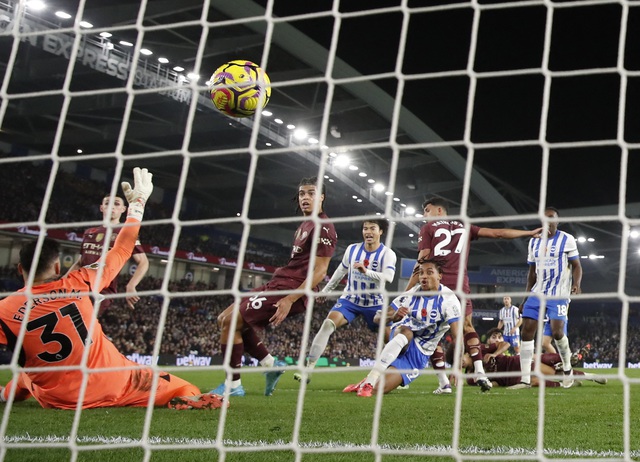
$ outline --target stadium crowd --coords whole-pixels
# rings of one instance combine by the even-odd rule
[[[216,316],[232,301],[229,295],[181,297],[178,293],[217,289],[201,282],[173,281],[168,288],[171,294],[160,351],[164,354],[186,355],[195,351],[202,355],[220,355]],[[116,300],[102,318],[105,331],[123,353],[152,354],[163,303],[163,295],[144,296],[133,311],[128,309],[123,299]],[[20,223],[37,221],[51,170],[50,164],[42,162],[28,164],[10,163],[0,171],[0,180],[5,187],[0,205],[0,221]],[[101,217],[98,208],[103,196],[110,190],[110,183],[102,182],[59,170],[47,209],[46,223],[54,223],[99,221]],[[573,316],[569,328],[569,336],[573,351],[590,344],[585,361],[618,362],[620,331],[619,316],[608,316],[601,319]],[[233,259],[237,258],[240,236],[208,226],[183,226],[178,243],[178,249]],[[338,330],[331,338],[326,352],[328,356],[345,358],[372,357],[375,353],[377,337],[361,322],[357,321],[348,328]],[[300,356],[304,317],[285,320],[280,329],[265,331],[265,340],[275,356]],[[257,263],[278,266],[285,264],[289,256],[289,248],[263,240],[249,239],[246,253],[253,257]],[[142,227],[140,238],[142,243],[162,247],[169,247],[173,236],[173,225],[155,225]],[[640,363],[640,315],[630,317],[627,335],[626,361]],[[14,267],[0,267],[0,291],[13,291],[22,286]],[[149,219],[164,219],[170,217],[171,210],[159,203],[149,203],[145,216]],[[317,332],[332,304],[316,304],[310,332]],[[187,220],[215,217],[215,211],[202,204],[198,210],[181,213],[180,219]],[[162,281],[146,276],[138,287],[138,291],[159,290]],[[17,188],[15,177],[22,177],[32,187]],[[73,231],[80,237],[85,229],[71,227],[66,231]],[[67,200],[74,197],[74,207],[69,207]],[[124,282],[120,281],[120,293],[124,293]]]

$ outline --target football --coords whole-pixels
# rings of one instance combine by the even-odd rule
[[[256,110],[264,108],[270,99],[271,89],[269,78],[262,68],[250,61],[242,60],[234,60],[224,64],[217,69],[210,78],[210,97],[215,107],[220,111],[229,116],[238,118],[251,116],[255,114]]]

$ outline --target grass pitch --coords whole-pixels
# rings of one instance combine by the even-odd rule
[[[614,369],[607,386],[585,381],[583,386],[565,390],[560,388],[546,389],[543,401],[538,389],[512,391],[499,388],[483,395],[476,387],[464,387],[460,399],[457,394],[436,396],[431,393],[438,383],[433,375],[421,377],[406,390],[398,390],[384,397],[376,426],[376,398],[365,399],[340,392],[346,384],[359,381],[366,373],[352,369],[317,370],[304,395],[300,395],[300,384],[293,380],[293,369],[283,375],[273,397],[264,397],[264,377],[255,369],[247,369],[242,381],[248,394],[244,397],[233,397],[223,422],[221,411],[174,411],[167,409],[153,409],[151,424],[146,426],[147,409],[132,408],[87,410],[82,412],[75,441],[71,438],[75,411],[42,410],[34,400],[13,404],[2,445],[4,461],[49,461],[68,460],[91,461],[185,461],[274,462],[299,460],[304,462],[363,461],[405,462],[415,460],[450,461],[468,458],[487,460],[513,460],[520,456],[538,460],[543,455],[551,459],[640,459],[640,371],[625,371],[631,382],[624,382]],[[221,382],[223,374],[218,371],[192,369],[178,369],[176,373],[207,391]],[[302,411],[298,427],[295,413],[300,407]],[[5,370],[0,378],[4,384],[8,376]],[[453,418],[459,405],[460,421]]]

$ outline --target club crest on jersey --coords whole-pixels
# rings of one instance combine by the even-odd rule
[[[98,242],[102,241],[104,237],[104,233],[98,233],[96,236],[96,241]]]

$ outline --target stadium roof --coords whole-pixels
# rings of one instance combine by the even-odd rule
[[[640,217],[640,186],[624,176],[640,170],[638,118],[638,85],[635,73],[620,72],[621,62],[629,72],[640,69],[639,8],[630,8],[624,54],[619,54],[621,5],[591,3],[583,7],[556,4],[552,29],[547,29],[547,5],[540,1],[515,4],[481,2],[475,10],[465,2],[408,2],[405,9],[399,0],[342,2],[335,12],[331,2],[215,0],[204,13],[202,0],[150,1],[141,15],[139,1],[86,1],[82,18],[94,27],[73,29],[80,5],[74,1],[48,1],[46,10],[26,10],[19,43],[7,35],[15,25],[16,3],[0,1],[0,61],[7,69],[5,85],[7,100],[0,139],[37,159],[56,153],[62,163],[72,162],[81,171],[115,171],[119,151],[126,167],[141,164],[154,171],[156,184],[172,198],[185,172],[184,197],[187,202],[200,204],[198,219],[234,219],[243,206],[249,172],[255,167],[248,217],[268,220],[292,216],[291,198],[300,177],[317,174],[321,162],[327,177],[327,211],[333,219],[394,209],[394,247],[401,256],[415,257],[418,219],[400,204],[420,209],[425,196],[438,195],[452,200],[457,214],[464,202],[469,217],[486,217],[485,226],[536,226],[540,200],[559,208],[563,217],[587,217],[562,228],[596,240],[580,249],[606,258],[585,263],[585,285],[615,292],[625,229],[616,217]],[[233,59],[247,59],[264,65],[274,86],[268,109],[274,115],[261,117],[259,129],[253,133],[254,119],[232,119],[217,112],[206,98],[206,79],[220,64]],[[480,242],[473,245],[471,265],[523,265],[525,258],[524,242]],[[360,221],[338,223],[342,246],[359,239]],[[629,277],[638,277],[640,257],[632,247],[627,258]],[[287,123],[305,130],[320,142],[296,141]],[[330,152],[347,155],[358,171],[338,167]],[[276,239],[285,242],[295,222],[284,222]],[[389,196],[373,190],[369,178],[392,189]],[[74,42],[82,52],[70,68]],[[468,199],[462,194],[465,177],[471,182]],[[272,6],[275,20],[268,24],[263,18]],[[54,15],[57,10],[71,14],[67,21]],[[552,45],[547,56],[544,45],[547,32]],[[184,78],[190,70],[200,75],[199,80]],[[136,54],[146,47],[153,55]],[[588,34],[596,24],[599,34]]]

